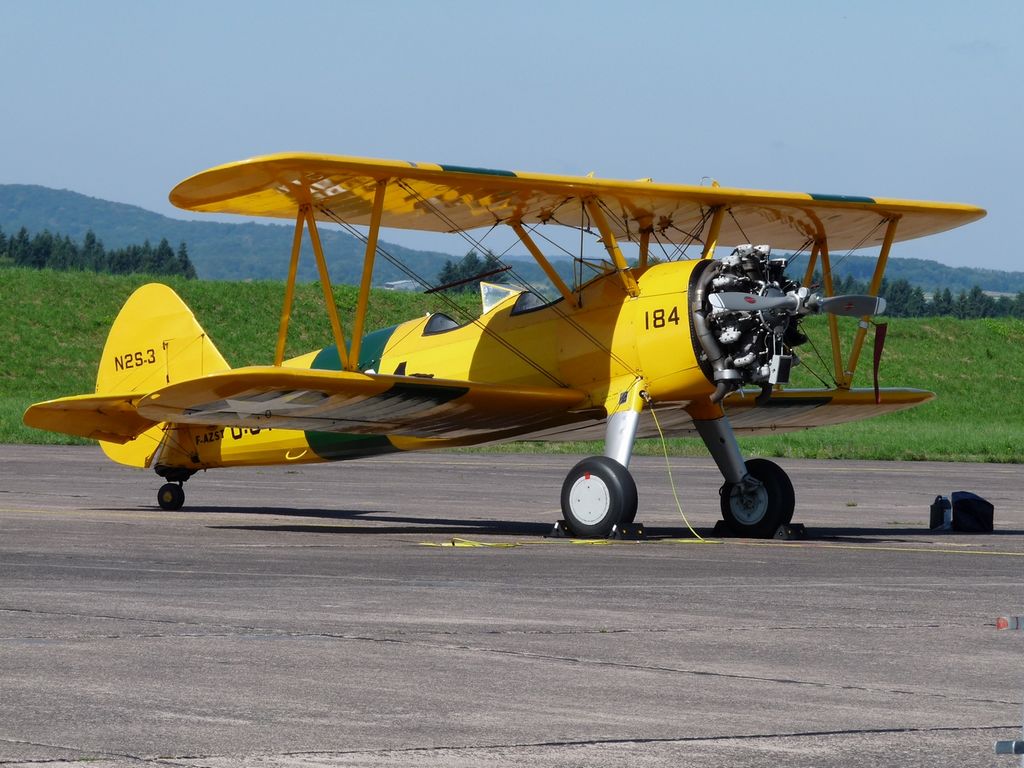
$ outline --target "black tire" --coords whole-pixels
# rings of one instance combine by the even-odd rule
[[[180,484],[170,483],[165,483],[159,490],[157,496],[158,504],[163,510],[172,511],[178,510],[183,506],[185,498],[184,490]]]
[[[756,493],[745,498],[740,493],[740,484],[725,483],[720,490],[722,516],[736,536],[751,538],[771,538],[781,525],[791,522],[795,506],[795,492],[787,474],[777,464],[765,459],[751,459],[745,463],[749,474],[763,485]]]
[[[574,536],[585,538],[607,538],[616,524],[630,522],[635,518],[638,500],[635,482],[627,469],[611,458],[600,456],[583,459],[571,470],[563,484],[561,495],[562,514],[568,528]]]

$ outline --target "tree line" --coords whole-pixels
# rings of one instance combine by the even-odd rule
[[[165,237],[155,247],[147,240],[141,245],[131,245],[117,249],[107,249],[90,229],[80,244],[66,235],[54,234],[46,230],[31,237],[24,226],[16,234],[8,236],[0,228],[0,265],[17,266],[64,271],[88,271],[115,274],[143,273],[158,275],[179,275],[187,279],[196,279],[197,273],[188,255],[186,244],[182,241],[175,252]]]
[[[890,282],[883,278],[879,292],[886,300],[887,305],[885,315],[891,317],[925,317],[948,316],[960,319],[975,319],[995,317],[1011,317],[1024,319],[1024,290],[1013,296],[992,297],[976,285],[970,289],[953,293],[949,288],[937,289],[929,296],[918,286],[913,286],[905,278]],[[863,294],[868,292],[869,283],[848,276],[836,278],[834,285],[835,294]],[[820,277],[816,273],[814,283],[820,286]]]
[[[482,259],[475,250],[470,250],[462,259],[455,261],[448,259],[436,278],[437,286],[447,287],[454,292],[477,292],[480,284],[484,279],[490,282],[502,282],[501,274],[491,274],[487,277],[482,277],[501,269],[504,265],[493,253],[487,252]]]

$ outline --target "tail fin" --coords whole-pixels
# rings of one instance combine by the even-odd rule
[[[230,368],[197,321],[189,308],[170,287],[157,283],[150,283],[139,288],[128,298],[111,327],[101,358],[96,383],[96,394],[146,394],[166,385]]]
[[[169,384],[225,370],[230,368],[182,299],[168,286],[156,282],[140,286],[126,301],[112,325],[101,357],[96,384],[96,395],[119,393],[144,395]],[[165,426],[158,423],[127,442],[99,441],[108,458],[122,464],[148,468],[165,437]]]
[[[228,365],[196,320],[191,311],[171,288],[154,283],[141,286],[126,301],[110,329],[98,370],[95,395],[80,395],[34,404],[25,412],[24,421],[28,426],[97,439],[108,457],[120,463],[140,467],[148,466],[164,437],[165,427],[140,416],[134,408],[142,397],[166,385],[230,369]]]

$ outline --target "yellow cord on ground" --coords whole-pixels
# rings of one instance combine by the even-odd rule
[[[432,542],[421,542],[420,546],[445,547],[468,548],[482,547],[489,548],[512,548],[520,546],[520,543],[497,542],[484,542],[454,537],[450,542],[442,542],[438,543]]]
[[[705,542],[707,541],[691,526],[682,509],[678,496],[671,470],[670,461],[667,449],[667,444],[655,411],[654,407],[650,405],[649,409],[660,436],[664,456],[669,480],[675,502],[680,515],[683,521],[689,530],[698,541]]]

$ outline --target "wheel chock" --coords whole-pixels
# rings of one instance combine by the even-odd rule
[[[632,523],[623,525],[615,524],[607,539],[638,541],[646,538],[643,524]],[[552,529],[546,534],[544,538],[580,539],[569,529],[564,520],[558,520],[553,525]]]
[[[807,535],[804,524],[796,523],[787,523],[779,526],[773,537],[774,540],[795,540],[806,539]]]
[[[564,520],[557,520],[550,531],[545,536],[545,538],[562,538],[566,539],[571,538],[575,538],[566,525]]]
[[[804,525],[799,523],[788,523],[779,526],[771,538],[774,540],[789,541],[807,539],[807,533]],[[718,520],[715,525],[713,531],[714,536],[720,538],[741,538],[729,526],[724,520]]]
[[[646,539],[644,527],[642,523],[630,523],[621,526],[617,524],[613,527],[609,538],[617,540],[639,541]]]

